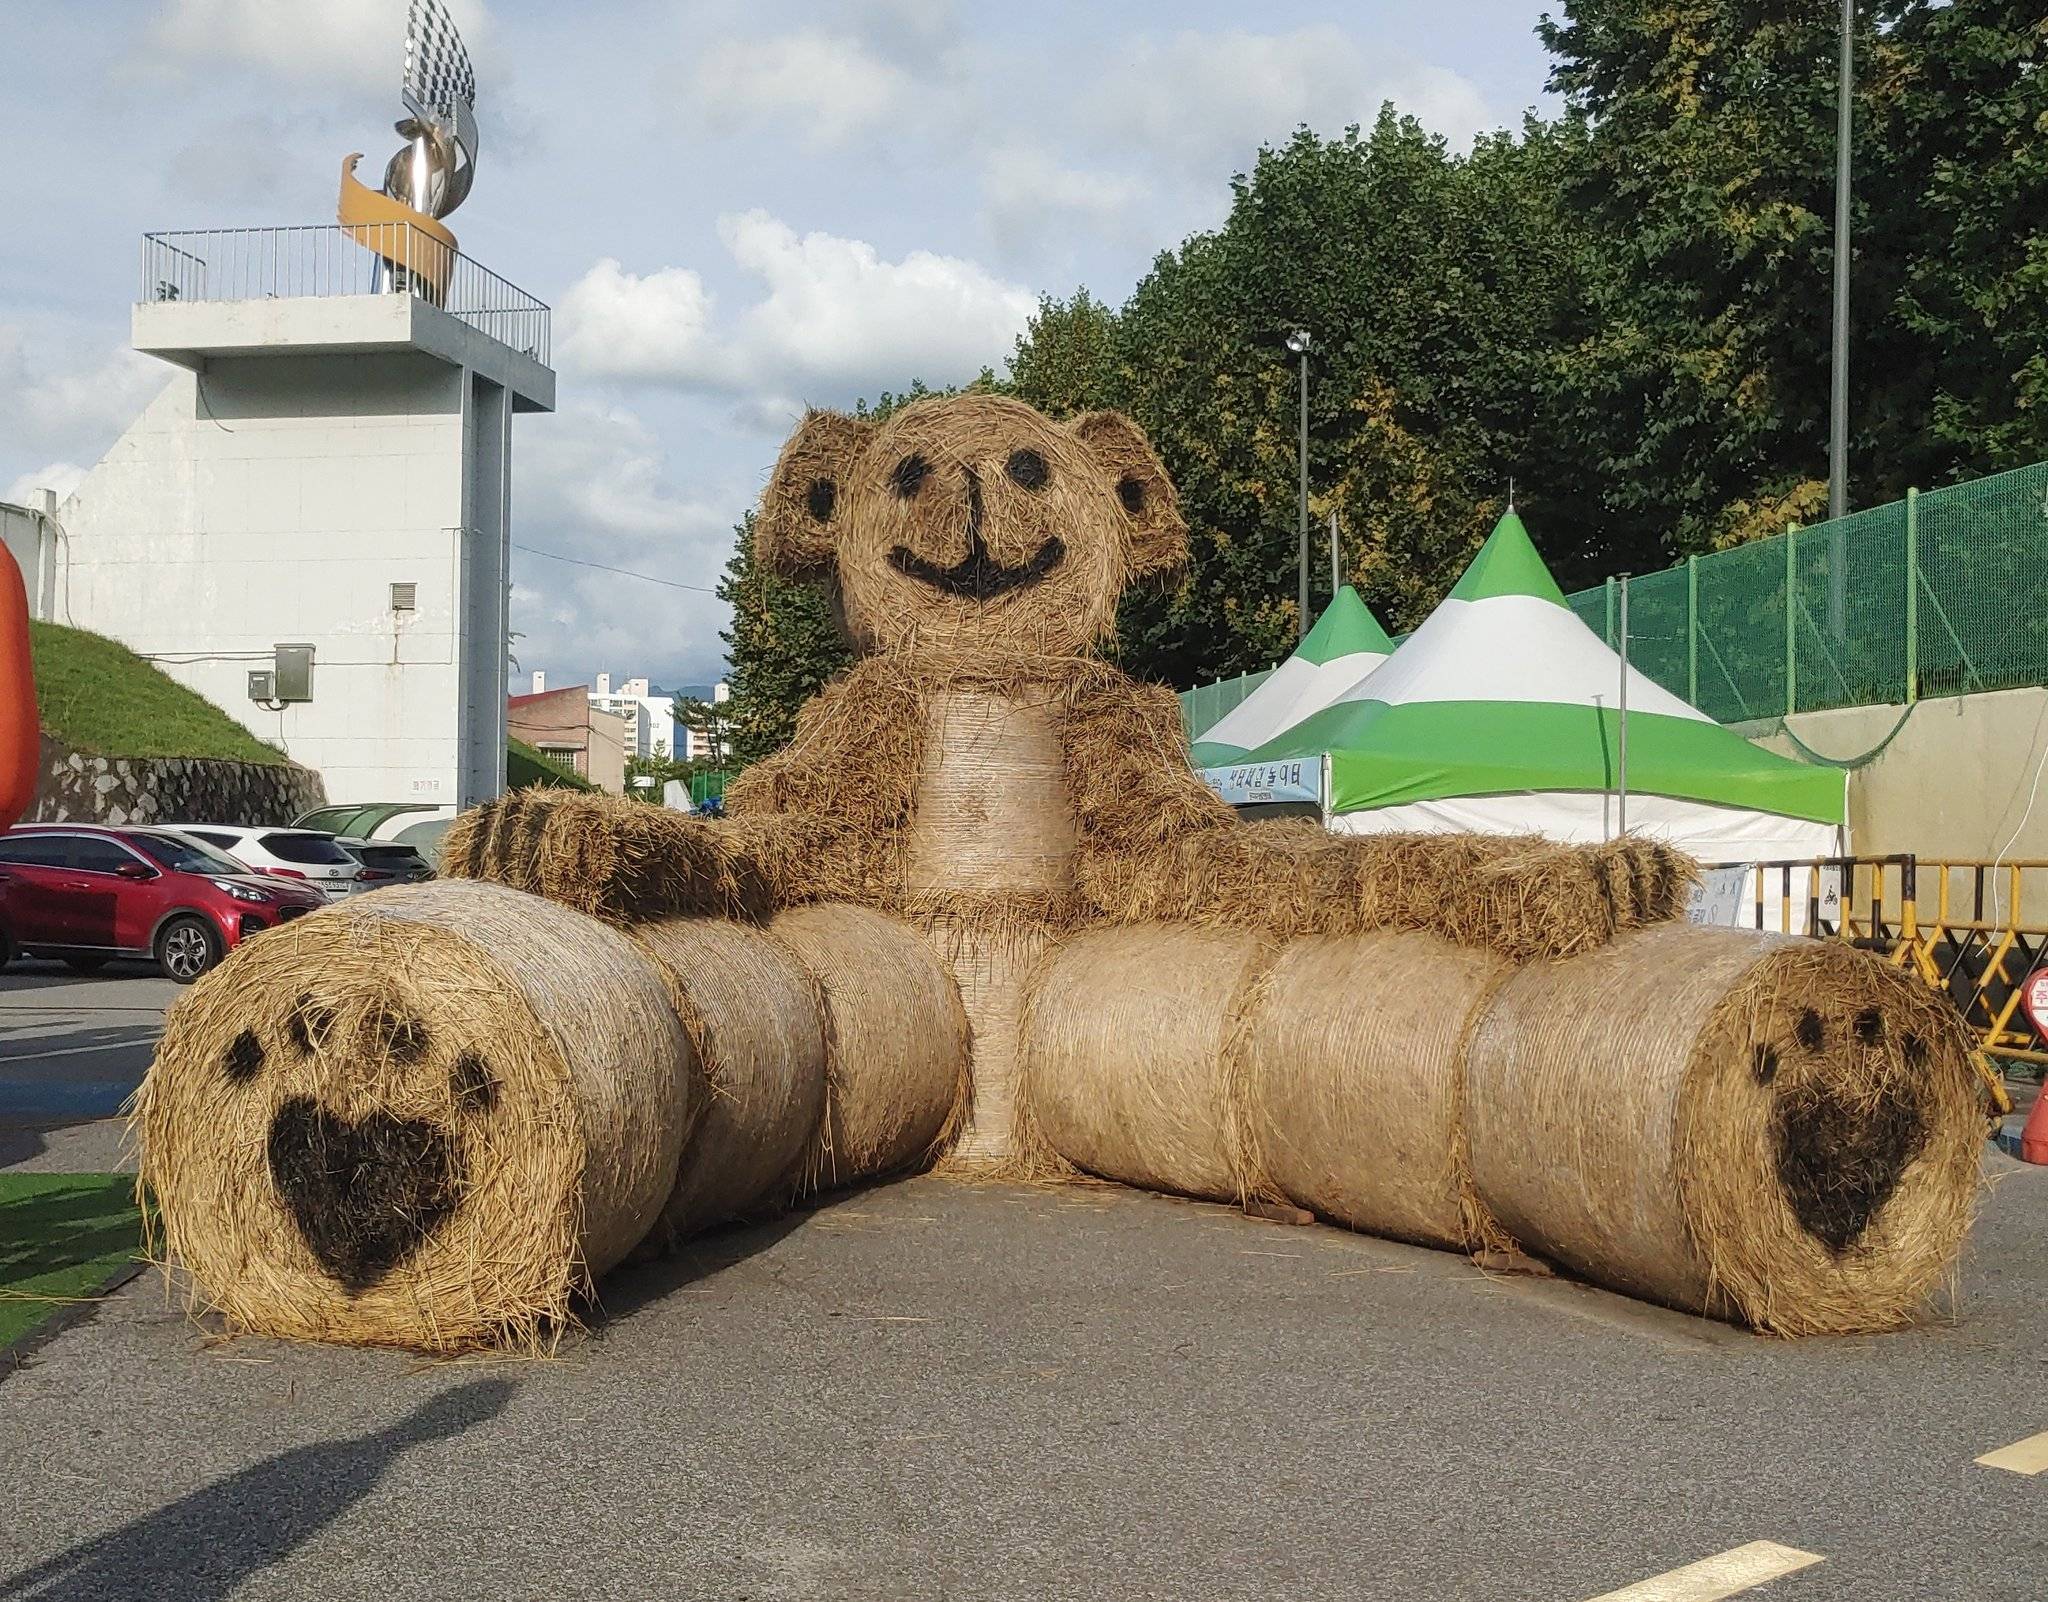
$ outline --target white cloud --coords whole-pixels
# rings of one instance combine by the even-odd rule
[[[555,354],[564,368],[614,378],[703,382],[718,359],[709,339],[712,299],[698,272],[671,266],[643,275],[626,271],[616,257],[600,259],[562,295],[555,311],[557,334]]]
[[[751,495],[747,481],[718,486],[717,499],[684,494],[653,431],[630,409],[573,402],[537,427],[522,429],[514,456],[516,543],[701,588],[685,589],[515,551],[511,626],[523,636],[514,646],[523,669],[544,668],[557,685],[583,681],[600,668],[672,681],[712,677],[723,657],[724,606],[712,592],[732,548],[732,527]]]
[[[253,68],[287,78],[346,84],[355,88],[396,88],[408,0],[320,0],[316,3],[283,3],[279,0],[169,0],[150,34],[161,59],[193,63],[223,62]],[[449,8],[466,45],[474,52],[488,20],[481,0],[449,0]]]
[[[0,496],[0,500],[17,505],[32,505],[36,490],[52,490],[61,503],[85,476],[86,469],[70,462],[58,461],[25,473],[16,478]]]
[[[1153,160],[1205,179],[1246,167],[1259,144],[1281,142],[1303,122],[1327,135],[1350,123],[1371,124],[1385,99],[1458,144],[1495,123],[1477,86],[1455,71],[1424,62],[1404,52],[1369,53],[1346,31],[1326,24],[1277,34],[1183,32],[1165,40],[1140,38],[1128,67],[1101,81],[1094,95],[1094,117],[1107,132],[1138,144]]]
[[[893,262],[862,241],[819,232],[802,235],[763,211],[720,218],[719,233],[735,267],[759,287],[759,296],[728,321],[721,321],[698,273],[670,266],[639,276],[608,257],[594,265],[561,299],[558,355],[565,370],[593,377],[658,383],[739,397],[743,416],[786,415],[798,398],[842,399],[919,379],[937,385],[970,379],[984,366],[1002,364],[1035,307],[1035,295],[963,258],[916,250]]]
[[[983,168],[984,215],[998,247],[1008,259],[1063,259],[1072,254],[1076,234],[1095,241],[1107,236],[1125,242],[1143,238],[1149,212],[1147,187],[1131,176],[1066,167],[1044,150],[1014,144],[992,152]]]
[[[31,461],[57,459],[49,471],[57,471],[76,461],[94,462],[171,378],[166,365],[123,346],[105,347],[43,333],[32,339],[22,324],[0,323],[0,467],[20,473]]]
[[[750,122],[779,121],[799,128],[813,147],[833,147],[898,115],[913,89],[911,74],[869,49],[860,39],[808,29],[777,38],[720,41],[700,61],[697,72],[698,109],[712,123],[736,117]]]

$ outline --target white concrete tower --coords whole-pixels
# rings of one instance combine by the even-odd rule
[[[468,195],[476,155],[475,75],[442,0],[410,0],[401,87],[406,141],[376,192],[354,178],[357,155],[342,162],[338,225],[145,235],[133,345],[181,370],[56,512],[63,544],[49,615],[123,641],[322,775],[330,800],[473,804],[504,787],[512,415],[554,409],[549,308],[462,254],[441,220]]]

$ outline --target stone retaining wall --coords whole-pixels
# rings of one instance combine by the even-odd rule
[[[193,822],[255,826],[288,824],[301,813],[326,803],[324,786],[317,772],[292,764],[270,765],[213,759],[105,757],[76,752],[45,736],[41,748],[41,770],[35,801],[26,821],[73,821],[112,825]]]

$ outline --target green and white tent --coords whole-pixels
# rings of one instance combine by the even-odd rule
[[[1391,640],[1352,587],[1345,585],[1295,649],[1249,696],[1193,740],[1192,759],[1210,786],[1232,803],[1285,799],[1320,800],[1319,769],[1306,770],[1308,784],[1297,761],[1266,771],[1250,771],[1243,760],[1249,751],[1277,738],[1358,685],[1394,652]]]
[[[1243,766],[1319,763],[1327,825],[1344,832],[1442,831],[1535,832],[1562,841],[1597,842],[1617,832],[1620,774],[1619,656],[1572,612],[1515,514],[1509,511],[1448,596],[1384,664],[1276,737],[1244,754]],[[1758,748],[1631,668],[1627,688],[1627,821],[1630,832],[1667,839],[1708,864],[1830,855],[1844,848],[1847,773],[1795,762]]]

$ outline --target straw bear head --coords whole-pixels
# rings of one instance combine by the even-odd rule
[[[1133,579],[1176,570],[1185,558],[1187,534],[1172,487],[1139,426],[1119,414],[1097,411],[1062,425],[1012,398],[974,394],[913,402],[879,423],[832,412],[810,411],[782,452],[765,495],[756,533],[758,559],[779,576],[820,578],[832,588],[847,636],[861,649],[895,649],[920,644],[1064,654],[1085,651],[1111,629],[1119,595]]]

